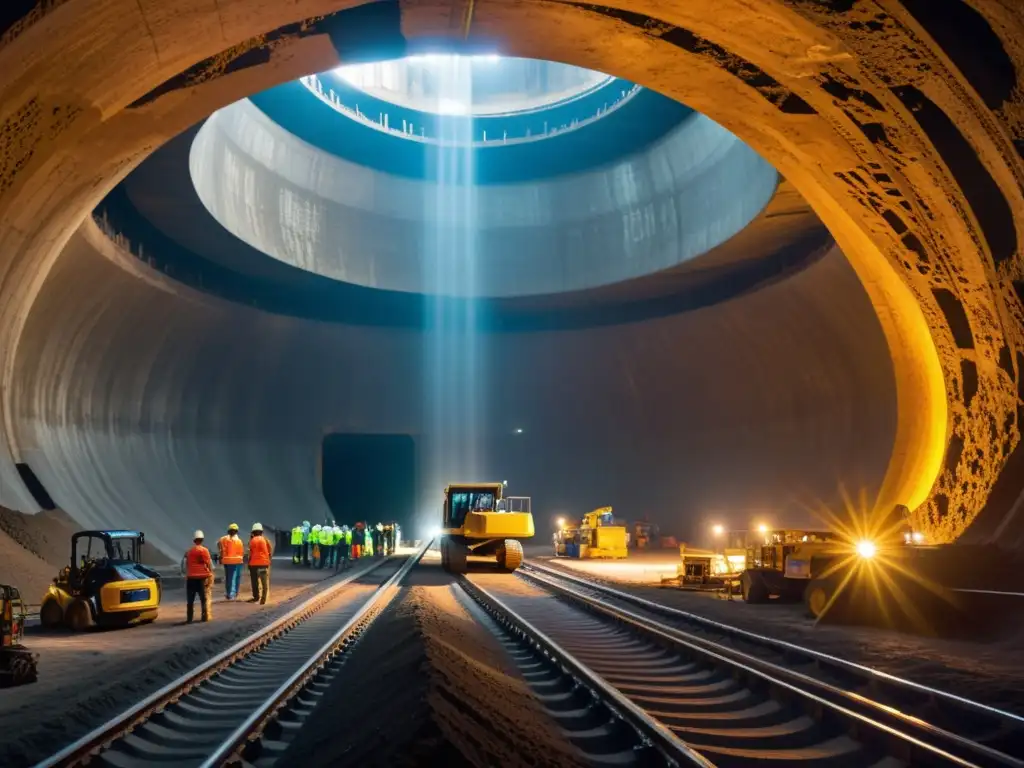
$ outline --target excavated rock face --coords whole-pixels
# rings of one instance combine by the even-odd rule
[[[439,0],[380,3],[346,9],[340,0],[283,3],[248,0],[138,2],[131,0],[8,3],[0,17],[0,224],[0,388],[8,399],[22,325],[40,286],[66,239],[107,188],[155,146],[223,104],[262,88],[371,51],[395,54],[418,38],[462,40],[468,10],[470,39],[513,55],[563,61],[621,76],[683,101],[726,126],[778,167],[815,208],[859,273],[887,335],[897,380],[899,415],[896,443],[880,502],[905,502],[935,538],[951,541],[973,524],[1018,442],[1024,405],[1024,260],[1020,245],[1024,214],[1024,99],[1018,72],[1024,64],[1024,6],[1013,0],[621,0],[613,6],[582,3]],[[0,463],[20,457],[19,439],[6,398],[3,407],[6,441]]]

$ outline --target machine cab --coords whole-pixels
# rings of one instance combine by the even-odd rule
[[[120,566],[133,566],[141,563],[142,549],[145,540],[144,533],[137,531],[118,530],[114,531],[83,531],[73,534],[71,544],[71,564],[61,575],[66,582],[69,592],[76,593],[86,590],[91,574]]]
[[[505,501],[502,497],[503,484],[498,483],[483,483],[452,486],[445,488],[443,522],[443,528],[448,529],[461,529],[465,524],[467,516],[471,513],[482,514],[505,511]]]

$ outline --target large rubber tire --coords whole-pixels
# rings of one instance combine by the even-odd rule
[[[770,597],[768,588],[759,574],[754,574],[746,571],[741,574],[741,589],[744,602],[751,604],[767,603]]]
[[[507,572],[513,572],[520,567],[524,558],[524,554],[522,546],[520,542],[516,540],[504,540],[499,547],[497,554],[497,560],[500,567]]]
[[[86,600],[79,598],[70,604],[65,613],[65,622],[69,629],[77,632],[87,630],[93,627],[95,623],[93,619],[91,607]]]
[[[829,581],[820,579],[812,579],[807,585],[804,594],[804,604],[808,616],[815,619],[819,619],[825,614],[832,596],[832,585]]]
[[[64,618],[64,614],[63,610],[56,599],[48,599],[42,606],[40,610],[40,623],[42,628],[46,630],[52,630],[63,626]]]
[[[17,686],[36,682],[38,678],[36,661],[30,654],[19,654],[10,661],[11,681],[11,686]]]
[[[468,551],[466,547],[460,543],[448,540],[447,544],[448,548],[448,572],[456,575],[467,573],[468,567],[467,556],[468,558]]]

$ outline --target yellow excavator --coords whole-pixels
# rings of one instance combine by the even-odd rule
[[[615,524],[612,512],[613,508],[609,506],[596,509],[584,515],[579,530],[580,540],[578,557],[583,558],[604,558],[619,559],[628,557],[627,542],[627,532],[625,526]]]
[[[466,573],[468,566],[468,556],[494,558],[500,568],[508,572],[514,571],[523,563],[524,556],[521,541],[533,537],[535,532],[530,497],[503,497],[504,483],[460,483],[448,485],[444,491],[443,525],[440,537],[440,548],[443,569],[451,573]]]

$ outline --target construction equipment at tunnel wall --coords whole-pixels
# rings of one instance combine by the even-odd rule
[[[825,222],[864,282],[888,341],[897,381],[898,427],[880,504],[906,503],[935,541],[951,541],[974,525],[1003,466],[1019,444],[1024,382],[1024,313],[1018,293],[1023,269],[1018,228],[1024,212],[1022,92],[1018,84],[1024,9],[998,0],[943,4],[888,0],[812,3],[801,0],[764,0],[753,9],[743,0],[706,0],[657,10],[627,4],[625,9],[538,2],[525,14],[517,3],[496,2],[477,9],[468,32],[499,44],[504,52],[572,62],[624,77],[683,101],[735,132],[791,180]],[[338,64],[339,54],[384,40],[411,44],[451,33],[436,28],[437,13],[413,4],[383,4],[371,14],[326,0],[272,7],[235,0],[217,26],[183,0],[141,10],[130,0],[25,5],[1,18],[0,71],[7,73],[0,94],[0,119],[4,120],[0,193],[0,390],[3,394],[3,487],[24,509],[33,506],[13,468],[36,448],[25,423],[36,417],[60,422],[52,403],[34,403],[28,414],[18,406],[17,372],[34,354],[22,345],[22,332],[63,246],[109,184],[162,141],[228,102],[277,82]]]

